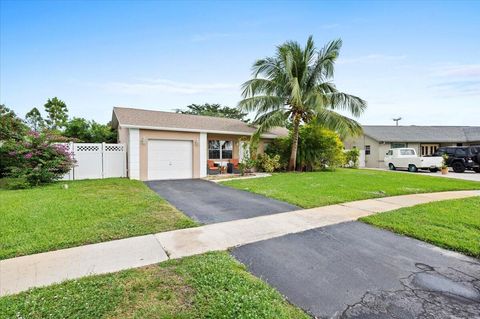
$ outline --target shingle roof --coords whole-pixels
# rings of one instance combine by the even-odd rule
[[[365,125],[363,128],[364,134],[378,141],[391,142],[456,142],[460,143],[465,142],[480,142],[480,126],[387,126]]]
[[[115,126],[117,121],[121,126],[160,129],[185,130],[224,133],[252,135],[255,131],[255,127],[236,119],[232,119],[207,116],[192,115],[169,112],[120,107],[114,107],[113,112],[113,122]],[[280,136],[284,136],[288,135],[288,130],[284,128],[274,128],[265,135]]]

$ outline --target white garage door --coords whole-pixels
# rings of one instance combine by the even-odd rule
[[[192,165],[193,159],[193,148],[192,141],[160,140],[150,140],[148,143],[148,180],[171,179],[184,179],[193,177],[193,169]]]

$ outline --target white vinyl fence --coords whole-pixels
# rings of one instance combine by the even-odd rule
[[[120,177],[126,177],[126,148],[124,144],[90,143],[58,143],[65,146],[69,152],[72,152],[76,162],[75,166],[69,173],[64,176],[63,180],[97,179],[99,178]]]

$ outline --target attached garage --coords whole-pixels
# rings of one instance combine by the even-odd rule
[[[149,140],[147,149],[148,155],[148,180],[175,179],[186,179],[193,178],[193,143],[189,140]]]
[[[249,124],[237,119],[224,118],[128,108],[115,107],[112,116],[112,127],[118,130],[118,141],[127,145],[127,173],[129,178],[140,180],[191,179],[207,177],[208,160],[214,160],[223,164],[230,159],[242,159],[241,148],[243,139],[247,139],[255,133],[256,129]],[[263,153],[263,144],[279,136],[288,136],[288,130],[281,128],[276,128],[262,135],[262,141],[259,145],[258,151]]]

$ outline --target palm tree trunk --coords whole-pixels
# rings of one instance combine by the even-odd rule
[[[293,123],[294,127],[293,128],[292,145],[291,152],[288,169],[290,171],[295,171],[296,167],[296,161],[298,145],[299,129],[300,122],[300,118],[297,114],[294,118]]]

